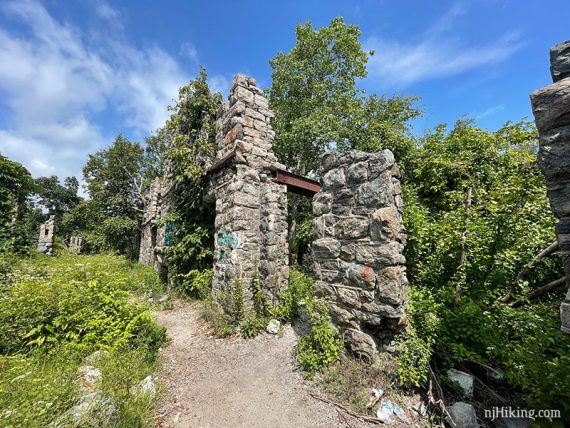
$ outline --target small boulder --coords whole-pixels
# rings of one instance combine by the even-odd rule
[[[473,390],[474,378],[471,374],[461,371],[455,369],[451,369],[447,371],[447,375],[450,380],[458,383],[465,396],[469,398],[473,397]]]
[[[89,365],[85,365],[78,368],[78,380],[80,388],[82,394],[88,394],[94,392],[98,390],[102,380],[102,375],[101,371],[97,368]]]
[[[154,376],[150,375],[145,378],[135,387],[131,389],[131,394],[135,395],[138,394],[144,395],[148,395],[153,399],[156,395],[156,385],[153,377]]]
[[[162,304],[163,303],[167,302],[169,300],[169,296],[168,295],[164,295],[162,296],[158,299],[158,303]]]
[[[76,422],[73,426],[92,427],[97,427],[102,428],[110,426],[111,422],[117,411],[116,406],[112,403],[111,399],[105,396],[100,392],[94,392],[82,396],[76,405],[63,414],[55,424],[56,428],[68,427],[70,422]]]
[[[479,428],[479,423],[478,423],[475,410],[473,406],[467,403],[463,402],[458,402],[447,408],[452,421],[455,425],[456,428]]]
[[[97,363],[101,360],[109,357],[110,356],[110,352],[106,350],[97,350],[85,358],[84,361],[87,365],[96,366]]]
[[[266,328],[267,333],[275,335],[276,334],[277,334],[280,328],[280,323],[279,321],[275,319],[271,319],[268,324]]]

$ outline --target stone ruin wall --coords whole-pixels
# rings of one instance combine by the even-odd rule
[[[531,101],[536,124],[539,132],[539,147],[538,158],[539,164],[546,178],[548,194],[553,213],[559,221],[556,227],[559,245],[559,252],[563,255],[567,286],[570,286],[570,40],[551,48],[550,52],[551,74],[554,83],[531,94]],[[570,334],[570,289],[565,300],[561,305],[561,329]]]
[[[167,244],[166,225],[159,222],[168,215],[169,201],[168,197],[173,186],[169,179],[163,178],[156,178],[151,185],[147,198],[147,202],[141,226],[142,230],[140,239],[139,262],[143,265],[153,265],[159,274],[164,272],[166,268],[166,264],[163,255],[164,248]]]
[[[406,239],[402,222],[402,201],[400,187],[400,175],[392,153],[388,150],[373,154],[354,151],[343,153],[329,153],[322,157],[322,190],[313,197],[315,240],[312,245],[316,279],[315,288],[316,294],[327,302],[334,322],[341,328],[345,342],[354,354],[370,358],[379,350],[389,349],[394,334],[401,328],[407,296],[407,279],[403,251]]]
[[[209,175],[210,188],[206,199],[215,202],[215,238],[213,290],[214,297],[227,285],[238,283],[243,287],[245,305],[252,305],[252,281],[258,278],[270,303],[277,304],[277,292],[287,286],[289,273],[287,229],[287,187],[274,181],[275,170],[285,168],[274,155],[272,145],[275,134],[270,125],[270,121],[274,114],[269,110],[267,101],[254,79],[238,74],[234,79],[229,96],[229,102],[225,104],[216,123],[217,161],[222,160],[235,151],[235,156],[229,158],[226,165]]]
[[[78,236],[71,236],[69,241],[68,250],[74,254],[79,254],[81,253],[81,249],[83,242],[83,238]]]
[[[38,240],[37,250],[42,253],[49,255],[51,255],[53,251],[53,246],[55,230],[55,215],[50,215],[48,220],[40,226],[40,230]]]

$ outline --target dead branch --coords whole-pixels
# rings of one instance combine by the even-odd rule
[[[558,279],[536,289],[526,295],[524,299],[518,300],[512,303],[511,307],[519,307],[523,305],[529,301],[537,298],[544,295],[553,290],[561,286],[566,284],[567,278],[565,275],[565,277]]]
[[[382,424],[382,422],[376,418],[364,415],[361,415],[355,412],[339,403],[335,402],[323,397],[311,392],[310,395],[314,398],[321,401],[332,405],[340,409],[351,416],[359,420],[371,423],[378,424]]]
[[[453,428],[456,428],[456,424],[452,419],[445,405],[443,391],[432,368],[431,369],[431,364],[428,364],[429,376],[428,401],[435,407],[439,407],[443,417]],[[435,383],[437,391],[436,392],[439,396],[437,400],[435,398],[433,392],[433,383]]]
[[[527,275],[529,271],[535,267],[541,260],[549,256],[555,252],[559,250],[559,244],[557,240],[550,244],[545,248],[537,255],[527,264],[523,268],[519,273],[516,278],[508,292],[508,293],[496,300],[501,303],[508,303],[514,299],[514,295],[516,287],[521,280]]]

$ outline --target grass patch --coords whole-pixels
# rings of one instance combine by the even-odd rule
[[[130,263],[123,258],[114,256],[81,256],[64,255],[57,257],[40,257],[19,261],[16,267],[7,272],[5,285],[0,291],[0,410],[0,426],[13,427],[43,427],[60,421],[61,415],[76,404],[80,395],[76,379],[78,367],[84,364],[84,358],[96,350],[105,348],[110,354],[96,363],[103,375],[101,389],[117,410],[109,424],[114,427],[145,427],[151,425],[153,400],[150,396],[132,392],[142,379],[155,371],[158,365],[157,349],[165,340],[165,329],[157,324],[150,314],[148,306],[139,304],[132,296],[162,289],[160,282],[153,270]],[[77,426],[90,426],[94,423],[84,421]]]

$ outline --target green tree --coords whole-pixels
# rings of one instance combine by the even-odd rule
[[[293,172],[318,177],[321,157],[326,150],[355,148],[360,150],[373,151],[389,148],[407,164],[416,147],[409,136],[409,121],[419,115],[420,111],[412,107],[417,98],[399,97],[389,98],[374,95],[369,97],[357,85],[367,75],[366,64],[372,52],[364,52],[359,39],[361,33],[357,25],[347,25],[342,18],[334,18],[326,28],[314,29],[310,22],[298,25],[296,31],[296,45],[287,53],[279,53],[269,62],[273,70],[269,99],[271,107],[277,114],[271,124],[276,132],[274,149],[279,159]],[[312,220],[311,206],[294,195],[289,200],[289,244],[293,259],[300,261],[310,242],[311,234],[306,232],[310,227]]]
[[[28,170],[19,163],[10,160],[0,154],[0,252],[25,251],[26,247],[25,243],[20,239],[21,235],[18,231],[20,227],[25,209],[26,196],[35,189],[34,182]]]
[[[130,141],[119,135],[108,149],[102,150],[89,156],[86,164],[83,169],[84,178],[93,205],[105,218],[99,229],[104,236],[108,246],[116,251],[135,259],[138,254],[137,237],[139,232],[138,227],[145,208],[146,175],[147,163],[144,150],[140,144]]]
[[[78,180],[74,177],[66,177],[64,181],[64,185],[61,185],[57,176],[52,176],[48,177],[40,177],[34,180],[39,190],[35,193],[38,198],[38,202],[40,206],[46,209],[49,214],[53,214],[59,220],[63,214],[73,208],[81,199],[77,194],[79,187]]]

